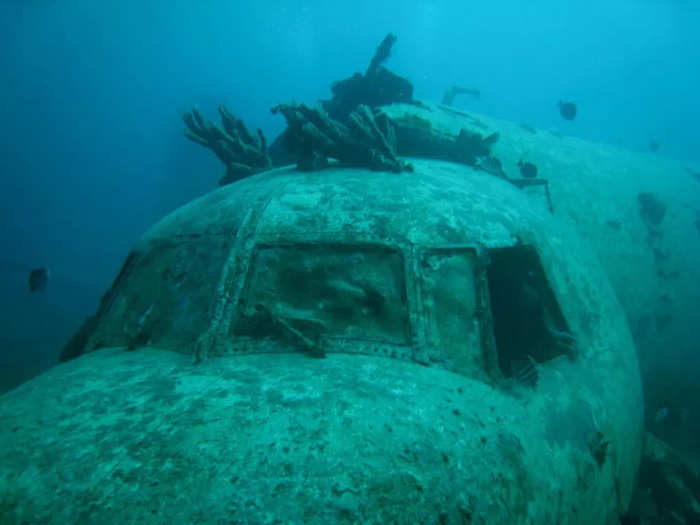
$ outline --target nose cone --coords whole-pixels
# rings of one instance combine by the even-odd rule
[[[100,523],[434,523],[607,523],[629,502],[641,446],[641,389],[635,353],[624,316],[590,250],[536,202],[508,182],[468,167],[413,159],[415,173],[389,174],[348,168],[301,174],[289,168],[263,173],[221,188],[181,208],[157,224],[137,244],[95,314],[65,354],[74,358],[0,398],[0,493],[13,521],[68,523],[85,518]]]

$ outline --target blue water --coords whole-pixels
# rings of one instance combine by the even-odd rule
[[[479,112],[637,150],[646,150],[652,138],[662,145],[659,154],[700,161],[697,126],[700,121],[700,23],[700,10],[692,2],[659,0],[562,2],[382,1],[356,0],[352,2],[292,1],[229,2],[218,0],[182,1],[0,0],[0,116],[1,202],[0,211],[0,393],[54,363],[60,347],[88,313],[92,313],[133,242],[150,225],[177,206],[213,188],[224,170],[213,154],[183,138],[181,114],[196,104],[212,120],[218,103],[225,103],[252,127],[261,127],[270,139],[283,129],[283,117],[270,115],[269,108],[280,101],[312,102],[329,96],[329,83],[365,69],[379,41],[391,30],[399,38],[388,67],[413,82],[416,98],[438,101],[451,84],[475,86],[482,90],[482,100],[459,98],[456,104]],[[25,285],[29,268],[46,265],[53,275],[45,293],[29,295]],[[563,97],[577,101],[580,115],[571,123],[562,120],[554,104]]]

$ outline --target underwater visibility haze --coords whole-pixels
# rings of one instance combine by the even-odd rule
[[[113,506],[124,510],[113,522],[242,522],[635,523],[700,523],[700,231],[700,6],[674,1],[504,2],[135,1],[0,0],[1,141],[0,373],[0,522],[103,523]],[[94,481],[86,481],[78,450],[94,465]],[[89,426],[108,410],[121,424]],[[195,473],[211,467],[209,495]],[[141,502],[127,505],[129,489],[144,492]],[[231,432],[233,445],[215,437]],[[62,442],[53,450],[48,434]]]

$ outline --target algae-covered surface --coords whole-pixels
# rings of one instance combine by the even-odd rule
[[[338,355],[317,359],[297,354],[261,355],[218,359],[196,365],[177,353],[153,349],[130,351],[118,348],[97,351],[55,368],[2,397],[0,409],[0,495],[0,523],[369,523],[380,523],[399,515],[411,522],[482,523],[516,523],[530,516],[542,523],[562,523],[561,516],[591,512],[571,499],[571,454],[579,458],[588,453],[583,448],[547,435],[546,425],[523,424],[548,412],[546,395],[533,403],[528,413],[519,398],[488,390],[484,385],[449,372],[384,358]],[[590,457],[580,472],[580,490],[603,502],[611,489]]]

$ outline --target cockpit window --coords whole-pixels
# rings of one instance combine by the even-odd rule
[[[547,279],[538,255],[532,246],[519,245],[508,248],[490,250],[491,261],[487,268],[489,292],[499,366],[504,375],[532,385],[537,381],[535,365],[562,355],[573,357],[575,341]]]
[[[560,355],[573,355],[575,343],[534,247],[519,245],[482,252],[474,247],[419,248],[416,255],[417,302],[409,314],[404,255],[398,250],[377,244],[342,244],[296,243],[292,244],[258,244],[253,251],[231,334],[234,352],[267,352],[299,350],[314,356],[323,356],[327,351],[380,354],[425,362],[486,382],[505,376],[530,384],[537,383],[535,366]]]
[[[334,347],[349,351],[368,350],[389,354],[400,351],[409,352],[410,338],[403,257],[400,252],[384,246],[364,244],[291,244],[287,245],[258,245],[251,260],[249,275],[241,297],[237,322],[233,325],[233,335],[241,339],[292,342],[313,355],[323,355],[330,340],[335,340]],[[360,342],[346,349],[340,340]]]
[[[472,248],[429,249],[420,254],[420,278],[427,332],[426,339],[429,361],[438,366],[475,378],[486,380],[487,358],[483,341],[483,312],[488,303],[484,297],[485,285],[480,278],[481,274],[477,251]]]
[[[98,313],[100,321],[91,337],[102,346],[115,346],[122,345],[132,348],[145,345],[183,347],[193,343],[209,324],[208,307],[214,292],[214,287],[230,247],[226,244],[195,239],[176,242],[151,243],[144,251],[129,256],[115,283],[105,297]]]

